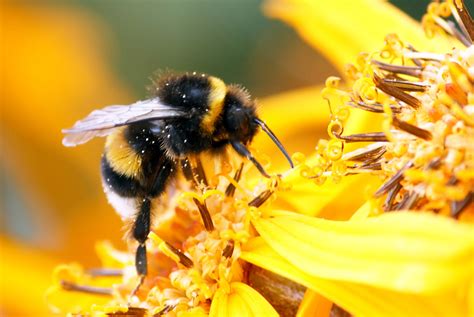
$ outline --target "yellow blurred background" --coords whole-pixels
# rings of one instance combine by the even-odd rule
[[[107,202],[100,184],[99,162],[104,140],[96,140],[77,148],[63,148],[61,129],[68,127],[94,109],[113,104],[126,104],[145,98],[150,75],[158,69],[205,72],[220,77],[229,83],[241,83],[249,89],[253,96],[261,99],[277,93],[323,83],[326,77],[337,72],[310,48],[289,28],[279,22],[265,18],[260,10],[261,0],[238,1],[109,1],[92,0],[88,1],[3,1],[1,5],[1,143],[0,284],[0,316],[41,316],[49,314],[42,296],[49,283],[52,269],[58,263],[76,261],[87,267],[98,266],[94,250],[94,241],[106,239],[121,247],[123,233],[121,222]],[[313,149],[298,142],[297,135],[274,129],[280,135],[291,153],[297,150],[308,153]],[[324,135],[324,127],[316,126],[300,132],[315,141]],[[262,103],[270,108],[274,98]]]

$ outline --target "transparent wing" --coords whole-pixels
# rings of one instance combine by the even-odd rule
[[[136,122],[157,119],[164,119],[184,116],[186,114],[171,106],[166,105],[160,102],[159,98],[154,98],[149,100],[139,101],[130,105],[115,105],[92,111],[87,117],[76,122],[72,128],[61,130],[65,135],[62,142],[64,146],[74,146],[85,143],[95,137],[101,137],[110,134],[114,128]]]

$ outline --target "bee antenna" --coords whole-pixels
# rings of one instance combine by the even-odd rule
[[[294,166],[290,156],[281,143],[275,135],[265,123],[261,120],[255,117],[254,122],[259,125],[262,129],[272,140],[277,146],[286,158],[288,161],[292,169]]]

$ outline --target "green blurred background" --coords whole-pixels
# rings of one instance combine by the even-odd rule
[[[329,64],[315,54],[314,50],[301,40],[293,30],[281,22],[266,18],[260,9],[262,0],[202,0],[120,1],[87,0],[85,1],[72,1],[67,5],[72,5],[92,11],[108,28],[110,37],[109,50],[110,62],[120,78],[131,87],[136,96],[144,96],[145,92],[144,87],[149,84],[149,78],[154,70],[165,69],[205,72],[222,78],[229,82],[240,83],[249,89],[254,96],[260,97],[294,88],[322,82],[321,80],[336,72]],[[429,0],[416,1],[400,0],[392,2],[419,21]],[[356,1],[348,1],[348,5],[355,5]]]

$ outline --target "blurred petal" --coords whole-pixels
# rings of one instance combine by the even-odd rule
[[[92,250],[86,252],[80,249],[96,240],[97,234],[120,239],[119,218],[114,216],[101,192],[100,180],[98,176],[100,154],[103,146],[99,142],[73,150],[64,148],[61,143],[61,129],[98,106],[110,104],[127,98],[126,90],[107,66],[106,45],[105,27],[88,11],[66,6],[37,5],[10,1],[2,4],[3,39],[10,53],[5,55],[0,67],[4,78],[0,93],[6,106],[2,108],[1,124],[4,128],[3,143],[9,154],[2,156],[2,163],[18,184],[17,188],[25,200],[34,226],[40,228],[38,236],[31,237],[34,241],[55,251],[63,257],[68,257],[91,263]],[[85,225],[90,225],[96,229],[84,230]],[[109,225],[103,226],[105,217]]]
[[[44,300],[44,294],[51,282],[50,273],[55,265],[55,260],[48,258],[36,250],[28,248],[23,245],[9,241],[4,238],[0,238],[0,249],[2,254],[0,264],[0,314],[7,316],[31,316],[48,315],[49,311]]]
[[[372,0],[366,0],[354,2],[343,0],[326,1],[323,6],[318,1],[302,0],[272,0],[266,2],[264,8],[267,15],[281,19],[296,29],[305,40],[324,55],[334,65],[343,73],[344,65],[357,57],[360,52],[367,51],[377,51],[387,34],[397,32],[401,39],[416,46],[417,49],[439,52],[448,49],[456,45],[457,41],[449,40],[445,38],[427,39],[420,25],[404,13],[386,1]]]

